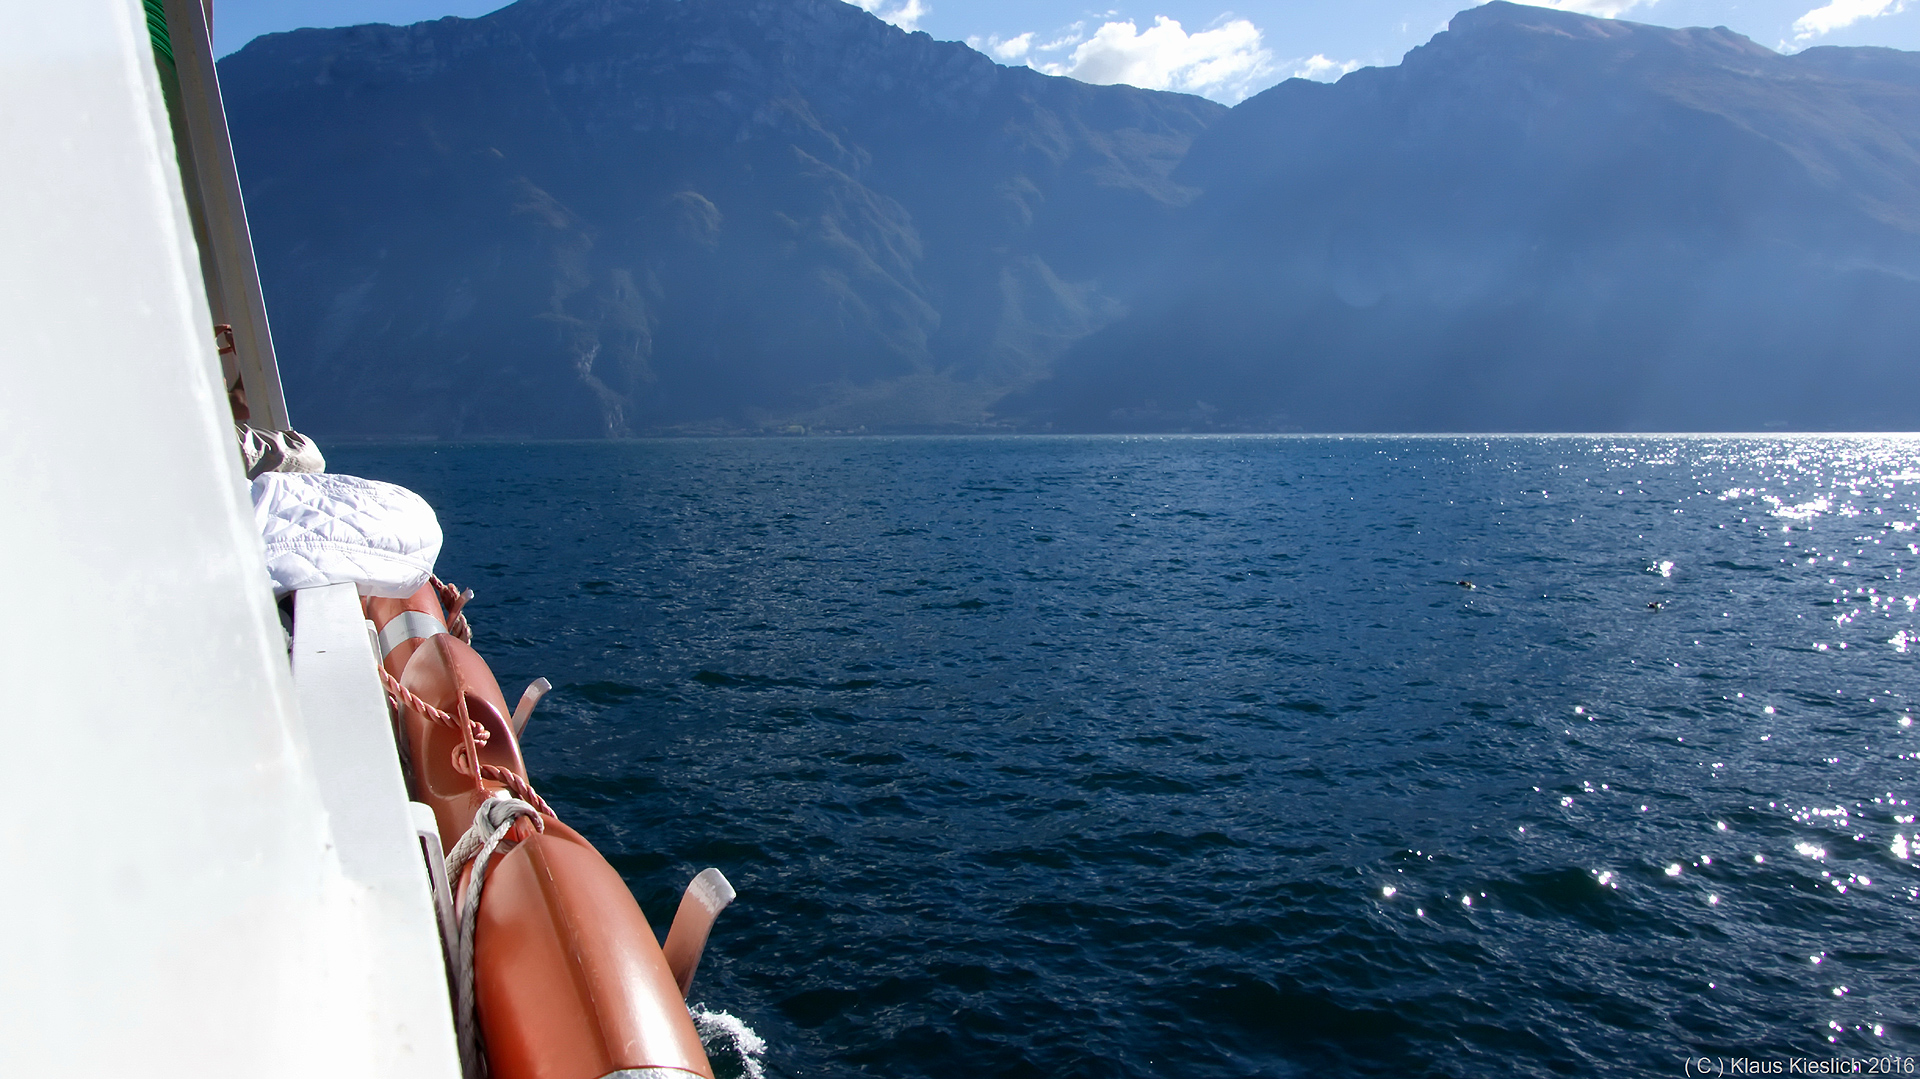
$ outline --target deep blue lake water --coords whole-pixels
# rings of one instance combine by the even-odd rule
[[[1920,440],[1821,438],[1170,438],[660,440],[617,444],[328,447],[333,468],[412,486],[438,507],[447,538],[440,575],[476,589],[475,640],[510,696],[542,674],[557,686],[526,733],[527,759],[539,790],[612,858],[662,932],[690,875],[719,865],[741,893],[717,927],[693,993],[702,1009],[735,1016],[767,1043],[752,1057],[711,1036],[722,1075],[942,1077],[1681,1075],[1688,1057],[1920,1057],[1920,830],[1920,732],[1913,729],[1920,615]]]

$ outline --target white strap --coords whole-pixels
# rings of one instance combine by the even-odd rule
[[[401,644],[409,640],[426,638],[447,632],[446,626],[431,614],[405,609],[381,630],[378,639],[382,660]]]

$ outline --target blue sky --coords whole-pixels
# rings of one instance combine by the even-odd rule
[[[1357,66],[1395,64],[1406,51],[1426,41],[1472,0],[1106,0],[1111,6],[1090,6],[1078,0],[856,0],[854,4],[907,29],[924,30],[938,39],[964,41],[1004,62],[1097,82],[1115,82],[1198,93],[1230,104],[1290,76],[1333,79]],[[1781,52],[1817,45],[1879,45],[1920,51],[1920,0],[1537,0],[1539,5],[1671,26],[1725,25]],[[216,51],[229,53],[259,34],[307,26],[335,26],[369,22],[408,23],[450,15],[473,17],[503,6],[502,0],[215,0]]]

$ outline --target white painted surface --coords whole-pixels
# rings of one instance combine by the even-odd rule
[[[244,379],[253,427],[275,430],[291,429],[262,293],[240,184],[225,118],[203,0],[164,0],[170,40],[182,91],[188,101],[208,101],[208,108],[187,110],[187,122],[216,271],[215,321],[232,324],[236,349],[234,359]]]
[[[386,969],[373,901],[335,857],[225,410],[209,321],[139,0],[8,1],[0,44],[0,404],[0,562],[9,567],[6,616],[0,619],[0,678],[9,690],[0,718],[10,819],[1,831],[0,1076],[451,1076],[438,1054],[362,994]]]
[[[338,584],[297,591],[292,663],[296,695],[305,726],[322,801],[328,813],[341,868],[350,881],[366,889],[365,912],[384,961],[357,997],[400,1034],[395,1040],[375,1047],[386,1055],[380,1074],[458,1076],[458,1056],[435,904],[398,758],[387,703],[376,672],[377,664],[355,585]],[[423,1049],[447,1066],[439,1071],[407,1065]]]

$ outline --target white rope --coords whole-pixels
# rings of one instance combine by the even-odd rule
[[[474,937],[480,900],[489,863],[514,821],[523,816],[532,819],[537,829],[544,832],[544,822],[539,811],[528,803],[497,791],[477,811],[470,827],[446,857],[448,877],[456,880],[461,869],[470,860],[475,863],[458,914],[458,939],[456,959],[456,1026],[464,1074],[469,1079],[480,1079],[484,1074],[474,988]]]

